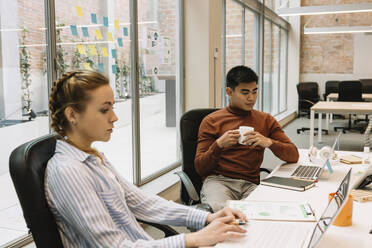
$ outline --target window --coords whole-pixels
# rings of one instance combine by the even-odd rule
[[[287,88],[287,33],[286,29],[289,24],[282,18],[271,14],[261,19],[262,15],[262,1],[258,1],[254,6],[250,6],[250,1],[223,0],[225,19],[225,29],[224,36],[225,46],[223,47],[225,56],[222,61],[226,73],[234,66],[243,64],[251,68],[258,74],[259,78],[260,91],[255,108],[271,114],[275,116],[287,110],[286,96]],[[266,8],[276,9],[275,1],[265,1],[265,12],[272,12]],[[260,40],[260,33],[263,29],[263,40]],[[261,60],[260,58],[260,52],[263,48]],[[262,106],[258,105],[262,98]],[[261,20],[265,20],[262,26]],[[227,75],[222,75],[224,79]]]

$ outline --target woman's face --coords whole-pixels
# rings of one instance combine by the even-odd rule
[[[114,95],[112,90],[109,85],[104,85],[94,90],[89,92],[91,98],[86,104],[85,110],[83,112],[75,114],[76,118],[76,123],[73,127],[74,136],[75,135],[81,139],[80,142],[90,144],[95,141],[108,141],[110,138],[114,127],[113,123],[118,120],[116,115],[113,110],[114,100]]]

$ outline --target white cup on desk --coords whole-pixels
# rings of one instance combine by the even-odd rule
[[[247,136],[243,136],[248,132],[254,131],[254,128],[249,126],[241,126],[240,125],[239,130],[240,135],[238,143],[244,145],[246,144],[244,143],[243,142],[246,137]]]

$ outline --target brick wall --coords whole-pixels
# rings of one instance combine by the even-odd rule
[[[324,34],[304,35],[303,32],[304,24],[308,27],[347,26],[368,26],[372,24],[372,13],[350,13],[348,14],[334,14],[324,15],[302,16],[301,19],[301,36],[300,59],[300,73],[321,73],[348,74],[352,74],[354,71],[354,34]],[[301,6],[332,5],[360,3],[372,2],[372,0],[301,0]]]

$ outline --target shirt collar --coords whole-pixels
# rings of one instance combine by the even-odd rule
[[[227,105],[227,111],[231,113],[236,115],[247,116],[251,114],[251,110],[247,111],[246,110],[242,110],[242,109],[231,106],[231,103],[228,107]]]
[[[87,153],[64,141],[62,140],[57,140],[56,145],[55,153],[61,153],[67,155],[76,159],[82,162],[84,162],[89,157],[94,155],[92,155]]]

